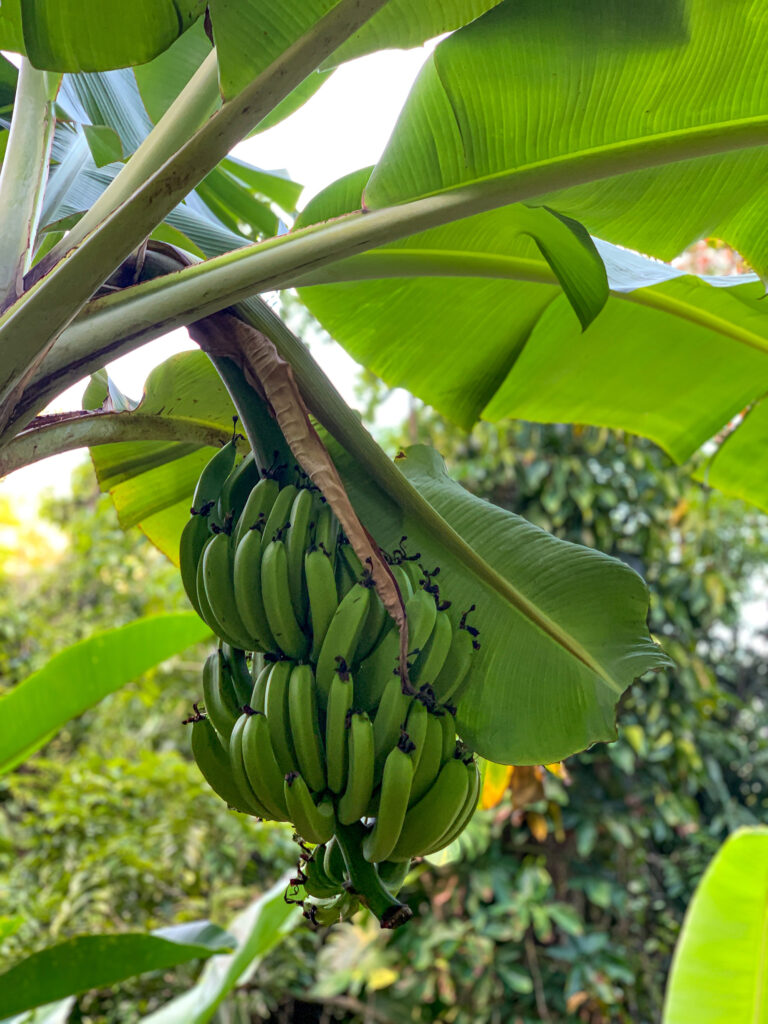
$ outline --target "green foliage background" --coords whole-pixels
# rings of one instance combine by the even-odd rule
[[[636,683],[622,701],[620,740],[569,759],[570,785],[550,775],[534,804],[515,807],[509,794],[496,809],[478,815],[463,843],[463,859],[438,869],[423,864],[414,872],[407,892],[420,913],[408,928],[386,935],[363,917],[324,936],[301,930],[271,955],[250,987],[228,1007],[243,1019],[449,1022],[526,1021],[657,1022],[669,958],[689,896],[711,856],[732,828],[765,819],[768,797],[768,739],[763,725],[765,665],[759,637],[745,629],[739,614],[768,546],[767,519],[702,488],[647,442],[601,430],[519,424],[478,427],[469,438],[416,405],[406,425],[389,443],[428,441],[446,454],[451,470],[466,486],[563,537],[621,556],[646,577],[652,590],[651,627],[679,668]],[[0,877],[11,898],[3,958],[12,958],[76,932],[143,927],[209,915],[220,923],[296,858],[284,826],[255,826],[226,810],[206,790],[189,758],[182,720],[199,692],[199,657],[170,664],[110,698],[67,728],[44,752],[0,783]],[[123,535],[107,499],[97,496],[86,468],[78,474],[73,500],[49,503],[44,514],[65,529],[71,545],[60,561],[24,580],[2,579],[3,686],[10,685],[68,641],[155,609],[185,607],[177,574],[136,531]],[[80,1020],[127,1023],[185,987],[192,972],[147,979],[80,999]],[[363,387],[372,410],[384,396],[371,379]]]

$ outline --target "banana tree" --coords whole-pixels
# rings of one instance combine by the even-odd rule
[[[520,518],[475,499],[447,477],[438,453],[417,446],[392,459],[380,449],[285,322],[260,296],[269,290],[295,288],[306,307],[362,363],[468,428],[479,416],[591,422],[643,432],[682,460],[746,410],[709,468],[710,480],[765,506],[768,490],[753,456],[767,428],[761,397],[768,336],[759,277],[701,280],[659,263],[705,232],[733,242],[761,274],[765,269],[761,188],[767,162],[768,116],[762,100],[767,19],[747,0],[716,12],[703,0],[629,6],[619,0],[588,0],[556,10],[531,0],[420,0],[301,0],[275,6],[262,0],[107,3],[38,0],[1,6],[0,49],[20,54],[20,70],[4,59],[0,72],[6,114],[0,192],[0,473],[63,450],[90,445],[101,486],[111,491],[124,525],[138,524],[175,561],[196,478],[237,413],[261,467],[285,444],[327,495],[361,557],[376,561],[404,535],[441,569],[455,606],[482,608],[483,644],[457,712],[461,735],[482,755],[505,764],[550,762],[615,734],[615,703],[631,680],[666,661],[645,630],[647,595],[643,582],[623,563],[546,535]],[[291,114],[343,61],[384,48],[411,46],[449,32],[426,61],[379,163],[334,182],[296,216],[299,186],[228,156],[234,144]],[[172,358],[151,375],[141,404],[129,409],[98,375],[107,362],[183,324],[203,351]],[[87,374],[94,374],[84,412],[51,418],[41,414],[52,399]],[[401,595],[385,567],[376,582],[388,610],[403,623]]]

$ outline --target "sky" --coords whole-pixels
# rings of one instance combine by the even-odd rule
[[[417,73],[436,43],[432,42],[410,51],[385,51],[342,65],[300,110],[277,126],[238,145],[233,152],[242,159],[267,170],[285,170],[292,179],[305,185],[300,207],[325,186],[350,171],[375,163],[383,150]],[[0,482],[0,497],[9,496],[19,513],[33,517],[41,493],[47,490],[66,495],[72,468],[85,458],[84,450],[58,455],[18,471]],[[194,347],[184,330],[178,330],[108,365],[108,371],[122,392],[133,398],[140,397],[144,381],[151,368],[178,351]],[[335,343],[318,344],[312,352],[350,404],[356,404],[353,392],[357,366]],[[69,389],[50,406],[49,413],[79,408],[87,380]],[[401,419],[407,409],[403,393],[393,395],[381,412],[382,422],[393,423]]]

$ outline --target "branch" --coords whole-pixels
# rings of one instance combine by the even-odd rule
[[[109,443],[131,441],[177,441],[197,447],[206,445],[217,446],[228,441],[232,430],[215,427],[192,419],[166,417],[136,413],[99,412],[69,413],[57,416],[42,417],[14,439],[0,454],[0,479],[18,469],[62,452]]]

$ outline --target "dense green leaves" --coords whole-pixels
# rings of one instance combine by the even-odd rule
[[[0,772],[8,771],[47,742],[55,732],[71,719],[153,666],[204,639],[210,631],[193,612],[148,616],[124,626],[98,633],[58,653],[42,668],[17,685],[0,700]],[[57,993],[49,993],[44,1002],[55,998]]]
[[[762,1024],[768,1017],[768,943],[768,827],[754,827],[737,831],[725,843],[708,868],[689,907],[675,954],[666,996],[663,1024],[726,1024]]]
[[[160,930],[152,934],[133,934],[82,936],[45,949],[27,958],[0,976],[0,1005],[6,1013],[12,1014],[37,1007],[69,995],[112,985],[126,978],[149,971],[164,970],[196,959],[205,958],[232,946],[232,936],[208,922],[197,922]]]
[[[142,63],[149,60],[165,49],[201,15],[205,8],[205,0],[136,0],[128,5],[121,0],[24,0],[21,9],[24,48],[33,64],[42,69],[71,72],[103,70]],[[4,33],[2,37],[4,48],[17,49],[19,38],[5,40]]]

